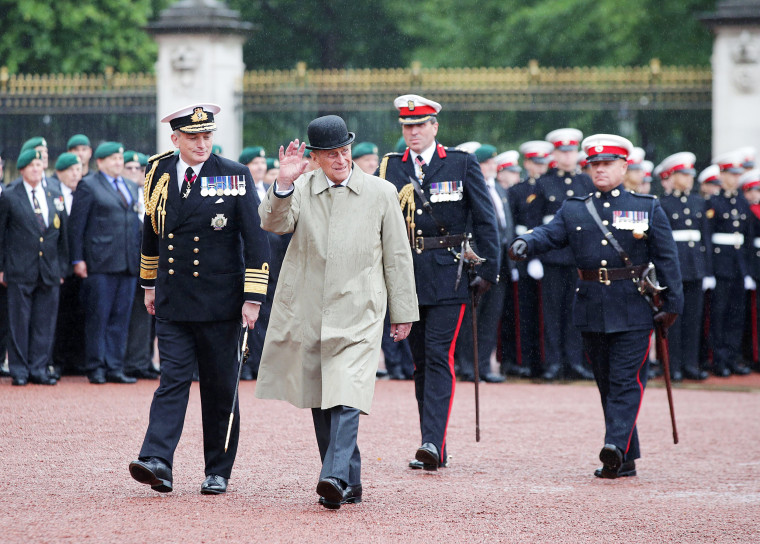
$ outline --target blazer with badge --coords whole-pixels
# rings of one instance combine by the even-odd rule
[[[697,194],[691,192],[685,193],[674,191],[672,193],[662,196],[660,202],[669,220],[678,251],[682,281],[698,281],[707,276],[708,264],[712,256],[712,247],[704,199]]]
[[[18,183],[5,189],[0,196],[0,269],[4,274],[4,281],[8,282],[36,284],[40,277],[43,284],[50,286],[57,286],[65,275],[68,261],[68,249],[66,233],[66,216],[63,206],[63,198],[49,190],[45,190],[48,208],[48,225],[44,232],[41,231],[24,184]]]
[[[446,148],[436,141],[436,150],[427,168],[421,188],[432,206],[433,215],[446,228],[448,236],[466,233],[469,216],[473,231],[474,245],[479,256],[487,260],[476,269],[479,276],[492,283],[498,282],[499,266],[499,238],[493,204],[479,165],[474,155],[456,149]],[[413,244],[412,251],[418,300],[419,305],[454,304],[464,303],[469,300],[467,272],[463,269],[459,287],[454,290],[460,262],[454,256],[460,249],[430,248]],[[378,176],[394,184],[399,191],[410,183],[409,178],[416,175],[410,152],[408,148],[404,153],[390,153],[384,156],[379,169]],[[414,239],[441,236],[435,220],[425,211],[418,195],[414,194],[415,213],[410,218],[407,209],[403,210],[409,229],[414,222],[413,235]],[[445,193],[445,199],[431,198]]]
[[[69,221],[69,234],[70,256],[72,262],[86,261],[88,274],[126,273],[136,277],[139,269],[140,237],[140,219],[138,213],[138,189],[136,184],[128,179],[122,178],[130,193],[131,201],[130,205],[125,205],[114,185],[105,178],[104,174],[98,171],[82,179],[74,193]]]
[[[581,173],[567,172],[553,167],[537,180],[536,187],[535,199],[530,209],[529,228],[548,223],[558,211],[565,200],[573,196],[582,197],[594,191],[593,183],[588,175]],[[553,251],[541,256],[541,262],[548,265],[573,266],[573,258],[572,253],[568,248],[560,251]]]
[[[269,271],[269,246],[266,234],[261,228],[257,210],[259,202],[249,170],[243,165],[212,154],[204,164],[186,199],[181,198],[176,170],[179,158],[170,151],[150,158],[152,165],[146,180],[146,202],[140,271],[141,286],[156,288],[155,308],[157,317],[177,321],[211,321],[239,319],[243,301],[265,302]],[[212,176],[228,190],[210,195],[209,190]],[[161,207],[167,212],[162,216]]]
[[[683,305],[683,292],[677,251],[668,220],[658,200],[651,195],[641,195],[618,189],[606,193],[596,192],[591,195],[570,197],[557,212],[552,221],[519,237],[527,243],[528,257],[556,249],[569,248],[578,269],[599,270],[600,279],[604,273],[601,269],[623,268],[625,264],[613,245],[607,241],[586,207],[586,200],[591,199],[601,219],[607,222],[607,227],[628,255],[634,267],[654,263],[660,285],[667,287],[663,292],[664,303],[663,312],[681,313]],[[584,332],[612,333],[653,328],[652,310],[639,292],[634,281],[623,279],[606,283],[599,280],[590,281],[578,280],[573,311],[573,324]]]

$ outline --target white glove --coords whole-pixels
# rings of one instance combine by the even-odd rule
[[[714,276],[707,276],[703,278],[702,283],[702,289],[703,291],[712,290],[715,288],[716,284],[716,280]]]
[[[528,275],[534,279],[538,281],[542,279],[544,275],[543,267],[541,262],[537,259],[533,259],[528,263],[527,268]]]
[[[519,278],[519,273],[517,269],[515,268],[514,267],[511,271],[511,274],[512,282],[518,282]]]
[[[744,279],[744,286],[745,290],[756,290],[756,284],[754,280],[749,276],[745,276]]]

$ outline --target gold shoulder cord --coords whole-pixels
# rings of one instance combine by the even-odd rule
[[[380,165],[379,172],[379,177],[383,179],[387,179],[386,176],[387,166],[389,157],[387,156],[388,155],[384,156]]]
[[[165,217],[166,213],[165,208],[168,195],[168,185],[170,178],[169,173],[164,173],[159,179],[157,183],[153,187],[153,179],[156,168],[161,159],[174,155],[174,151],[169,151],[153,156],[148,161],[153,163],[151,168],[146,177],[144,195],[146,215],[150,216],[154,232],[163,236]]]
[[[410,244],[414,245],[415,227],[414,216],[416,208],[415,201],[415,193],[413,185],[410,182],[399,191],[399,200],[402,211],[406,210],[406,220],[408,236]]]

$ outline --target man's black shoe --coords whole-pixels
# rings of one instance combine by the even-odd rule
[[[731,376],[731,372],[728,368],[722,367],[723,368],[715,367],[713,370],[715,376],[720,377],[729,377]]]
[[[147,369],[139,369],[127,371],[124,372],[124,375],[131,378],[140,379],[146,379],[153,380],[159,378],[160,374],[151,368]]]
[[[440,461],[440,456],[436,446],[431,443],[424,443],[417,451],[415,455],[415,459],[423,464],[423,469],[431,471],[437,471]]]
[[[255,378],[252,368],[247,364],[245,365],[244,365],[241,371],[241,380],[246,381],[253,381]]]
[[[606,466],[595,470],[593,475],[599,478],[614,479],[622,477],[627,477],[636,476],[636,472],[635,461],[631,460],[623,463],[617,471],[610,470]]]
[[[684,375],[682,371],[678,370],[675,370],[671,371],[671,380],[674,382],[678,383],[683,381],[684,377]]]
[[[580,364],[570,365],[567,378],[572,379],[589,380],[593,380],[594,378],[593,372],[589,369],[585,367]]]
[[[48,376],[56,380],[60,380],[61,378],[61,373],[57,366],[51,364],[48,368]]]
[[[502,383],[506,381],[506,377],[500,374],[496,373],[489,373],[482,377],[482,381],[489,383]]]
[[[93,371],[88,374],[88,379],[91,384],[106,384],[106,379],[105,372],[101,369]]]
[[[126,376],[123,372],[114,372],[106,374],[106,381],[110,383],[132,384],[137,382],[136,378]]]
[[[327,477],[319,481],[315,491],[318,493],[323,500],[319,502],[325,507],[329,509],[339,509],[344,502],[345,498],[345,489],[342,483],[339,479],[332,477]]]
[[[34,384],[41,385],[57,385],[57,380],[48,376],[38,377],[32,376],[29,378],[29,382]]]
[[[683,371],[685,379],[694,380],[703,380],[707,379],[709,375],[707,371],[699,369],[695,367],[690,366],[686,366]]]
[[[523,378],[527,378],[531,377],[532,373],[530,368],[511,363],[510,363],[502,367],[502,371],[508,376],[513,376]]]
[[[747,375],[751,373],[751,369],[743,364],[738,364],[734,365],[730,365],[729,370],[735,375]]]
[[[209,474],[201,485],[201,494],[208,495],[216,495],[225,493],[227,489],[228,479],[219,475],[213,474]]]
[[[600,452],[599,457],[600,461],[604,464],[604,469],[615,474],[623,463],[623,453],[618,447],[612,444],[605,444],[605,445]]]
[[[560,365],[556,364],[552,364],[545,370],[541,377],[544,381],[554,381],[560,378],[560,369],[561,371]]]
[[[358,484],[354,486],[350,485],[346,487],[343,500],[342,499],[341,504],[354,504],[362,502],[362,484]],[[324,505],[325,498],[320,496],[319,500],[319,504]]]
[[[432,471],[436,469],[431,466],[429,467],[423,463],[415,459],[408,463],[409,468],[417,470],[423,469]],[[439,462],[438,468],[445,468],[449,466],[448,459],[443,462]]]
[[[27,378],[13,378],[12,381],[12,385],[15,386],[25,386],[29,383]]]
[[[153,490],[164,493],[173,491],[173,481],[171,468],[161,459],[153,457],[139,459],[130,463],[129,470],[132,477],[137,481],[146,485],[150,485]]]

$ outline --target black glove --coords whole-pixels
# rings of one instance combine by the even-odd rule
[[[656,325],[660,328],[663,335],[667,337],[667,331],[677,318],[678,314],[664,311],[660,311],[653,316]]]
[[[510,258],[515,261],[521,261],[527,259],[527,242],[519,238],[514,240],[510,246],[508,252]]]
[[[478,304],[483,294],[484,294],[491,288],[492,284],[490,281],[484,279],[479,276],[475,276],[470,282],[469,285],[470,289],[475,292],[475,304]]]

